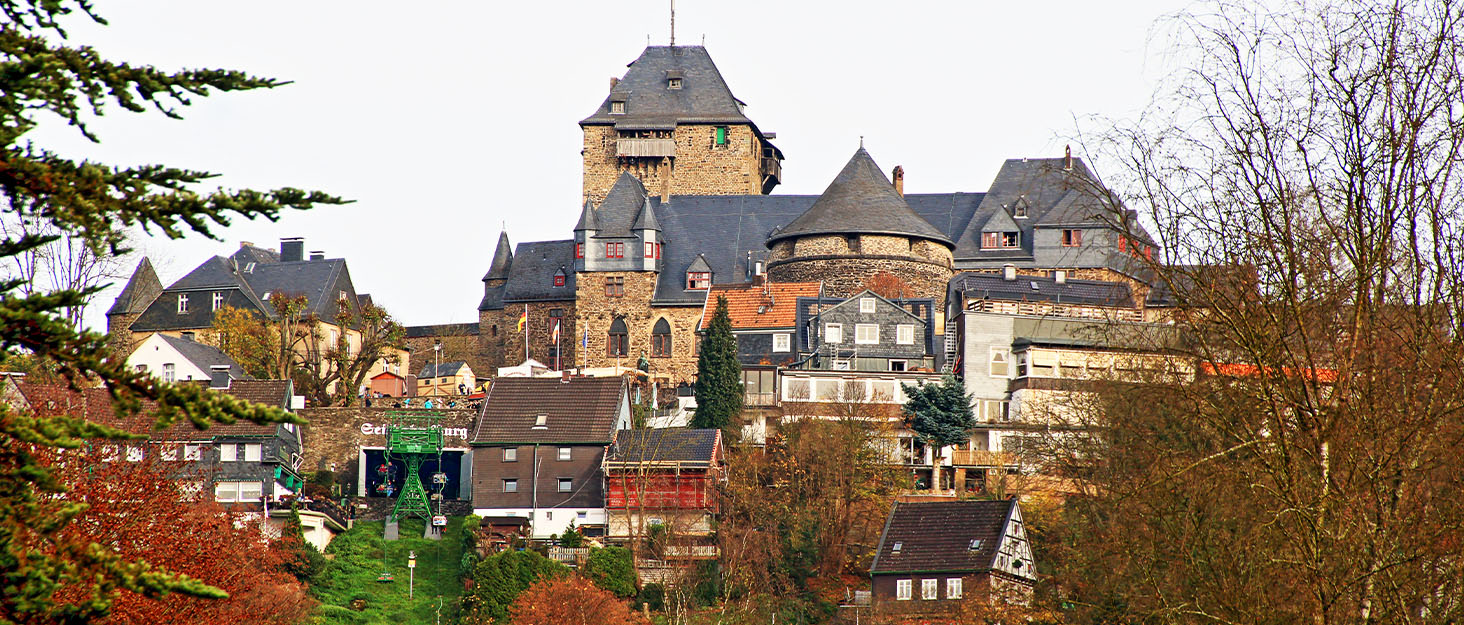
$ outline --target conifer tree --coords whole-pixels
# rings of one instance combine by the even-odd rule
[[[719,296],[714,314],[700,351],[695,392],[697,406],[692,422],[694,428],[726,428],[740,415],[743,405],[743,393],[740,364],[737,358],[736,340],[733,336],[727,300]]]
[[[925,443],[941,447],[962,444],[969,440],[971,431],[976,425],[970,397],[965,391],[963,383],[949,374],[939,384],[911,385],[902,385],[909,399],[902,410],[911,427]]]
[[[190,232],[212,237],[210,229],[238,217],[275,219],[281,209],[341,202],[332,196],[288,188],[269,191],[197,190],[213,174],[159,165],[115,166],[66,158],[26,139],[40,119],[56,115],[93,142],[99,139],[87,128],[87,117],[105,112],[154,110],[175,119],[192,98],[214,93],[275,87],[285,83],[236,71],[207,69],[172,71],[106,60],[93,48],[72,44],[61,23],[71,17],[105,23],[85,0],[0,0],[0,123],[0,208],[10,218],[52,226],[44,232],[0,239],[0,258],[22,254],[69,235],[100,253],[121,253],[131,227],[177,239]],[[124,557],[115,550],[62,532],[87,505],[66,496],[64,483],[37,456],[48,449],[80,446],[88,438],[135,438],[119,428],[78,417],[39,417],[0,403],[0,575],[6,592],[0,594],[0,622],[90,622],[106,614],[117,591],[128,590],[152,597],[173,593],[219,597],[225,593],[192,579]],[[252,404],[193,385],[172,385],[126,369],[124,362],[108,359],[107,337],[72,326],[64,312],[82,304],[97,288],[23,293],[21,280],[0,278],[0,351],[42,359],[74,387],[105,383],[121,412],[136,412],[150,399],[160,426],[185,418],[197,426],[246,419],[262,423],[296,420],[281,410]],[[62,603],[55,599],[63,589],[86,600]]]

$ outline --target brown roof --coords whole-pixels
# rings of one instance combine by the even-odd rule
[[[978,500],[939,502],[896,503],[889,516],[870,574],[922,571],[977,571],[991,569],[1007,520],[1017,503],[1015,499],[1003,500]],[[971,548],[973,539],[981,541],[976,549]],[[898,542],[901,547],[897,554],[893,548]]]
[[[716,310],[718,297],[726,297],[733,329],[788,328],[795,326],[797,312],[796,301],[798,297],[815,297],[819,294],[820,282],[806,283],[783,283],[715,285],[711,288],[706,299],[700,329],[707,329]]]
[[[152,440],[208,440],[216,437],[245,436],[273,436],[280,426],[276,424],[258,424],[241,419],[232,424],[215,423],[206,430],[199,430],[186,420],[181,420],[162,430],[155,430],[154,403],[143,401],[143,408],[139,413],[120,417],[116,414],[110,392],[101,387],[72,390],[63,384],[45,384],[21,382],[15,385],[35,415],[46,417],[65,415],[84,418],[94,422],[137,434],[145,434]],[[280,380],[234,380],[226,393],[239,399],[283,408],[288,406],[289,381]],[[197,385],[208,381],[195,381]]]
[[[495,379],[488,392],[483,412],[472,442],[476,444],[507,443],[609,443],[612,438],[626,382],[620,377],[571,378],[566,381],[559,378],[499,378]],[[544,426],[535,427],[538,415],[545,415]]]

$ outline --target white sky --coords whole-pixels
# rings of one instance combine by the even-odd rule
[[[355,200],[354,204],[285,214],[279,222],[241,222],[216,233],[223,241],[142,239],[137,246],[152,258],[166,286],[211,255],[231,253],[243,239],[276,249],[280,237],[304,236],[307,249],[347,258],[358,292],[370,293],[405,325],[475,321],[485,273],[500,227],[505,222],[513,242],[569,238],[579,209],[581,189],[580,121],[604,99],[610,76],[619,76],[647,43],[667,43],[667,0],[394,3],[357,1],[225,2],[135,0],[100,4],[110,27],[70,23],[72,42],[95,46],[108,58],[163,68],[222,67],[295,81],[280,89],[198,98],[181,121],[115,112],[92,125],[103,143],[90,144],[60,123],[34,132],[30,138],[70,156],[121,165],[159,163],[218,172],[224,187],[310,187]],[[984,191],[1006,157],[1056,157],[1091,117],[1130,118],[1149,101],[1167,71],[1156,53],[1168,42],[1155,19],[1184,7],[1179,2],[827,2],[683,0],[677,3],[677,43],[705,44],[735,95],[749,104],[746,112],[785,152],[784,182],[774,193],[817,194],[830,182],[863,138],[884,171],[904,165],[908,193]],[[123,279],[94,303],[87,320],[97,330]]]

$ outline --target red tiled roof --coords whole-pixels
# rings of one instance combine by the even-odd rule
[[[523,442],[530,443],[609,443],[612,438],[625,384],[621,377],[571,378],[566,381],[559,378],[500,378],[495,379],[488,393],[484,409],[472,442],[479,443]],[[544,427],[535,427],[538,414],[546,416]]]
[[[81,417],[94,422],[136,434],[144,434],[153,440],[206,440],[221,436],[273,436],[279,424],[258,424],[242,419],[233,424],[215,423],[206,430],[199,430],[186,420],[181,420],[162,430],[155,430],[154,404],[144,401],[142,410],[136,414],[120,417],[116,414],[110,393],[104,388],[97,387],[74,391],[63,384],[45,384],[21,382],[16,385],[28,406],[36,415],[45,417],[64,416]],[[226,393],[239,399],[283,408],[289,404],[286,392],[290,383],[280,380],[234,380]],[[208,381],[197,381],[199,385]]]
[[[727,285],[714,285],[709,291],[704,308],[700,329],[707,329],[716,309],[718,297],[726,297],[733,329],[782,328],[794,327],[796,320],[796,298],[801,297],[815,297],[819,295],[820,283],[779,283]]]
[[[1271,373],[1273,369],[1269,367],[1263,368],[1252,364],[1236,363],[1204,363],[1200,366],[1206,374],[1234,377],[1253,377]],[[1300,378],[1327,383],[1335,383],[1337,376],[1336,370],[1323,368],[1318,369],[1304,368],[1300,371]],[[1281,367],[1281,374],[1287,377],[1296,377],[1299,371],[1291,367]]]

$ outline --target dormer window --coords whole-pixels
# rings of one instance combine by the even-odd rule
[[[1019,247],[1020,243],[1020,233],[1017,231],[1007,231],[1003,232],[984,232],[982,239],[982,249],[1011,249]]]
[[[535,418],[535,423],[533,427],[535,429],[547,429],[547,414],[538,414]]]
[[[688,272],[687,277],[687,290],[709,290],[711,282],[711,272]]]
[[[625,114],[627,95],[624,93],[611,93],[609,111],[612,114]]]
[[[678,90],[682,88],[682,78],[672,78],[668,80],[668,89]]]
[[[557,287],[561,287],[565,286],[566,279],[566,275],[563,269],[559,269],[553,276],[553,286]]]
[[[1013,217],[1018,218],[1026,218],[1028,214],[1029,203],[1024,196],[1018,198],[1014,204],[1012,209]]]

